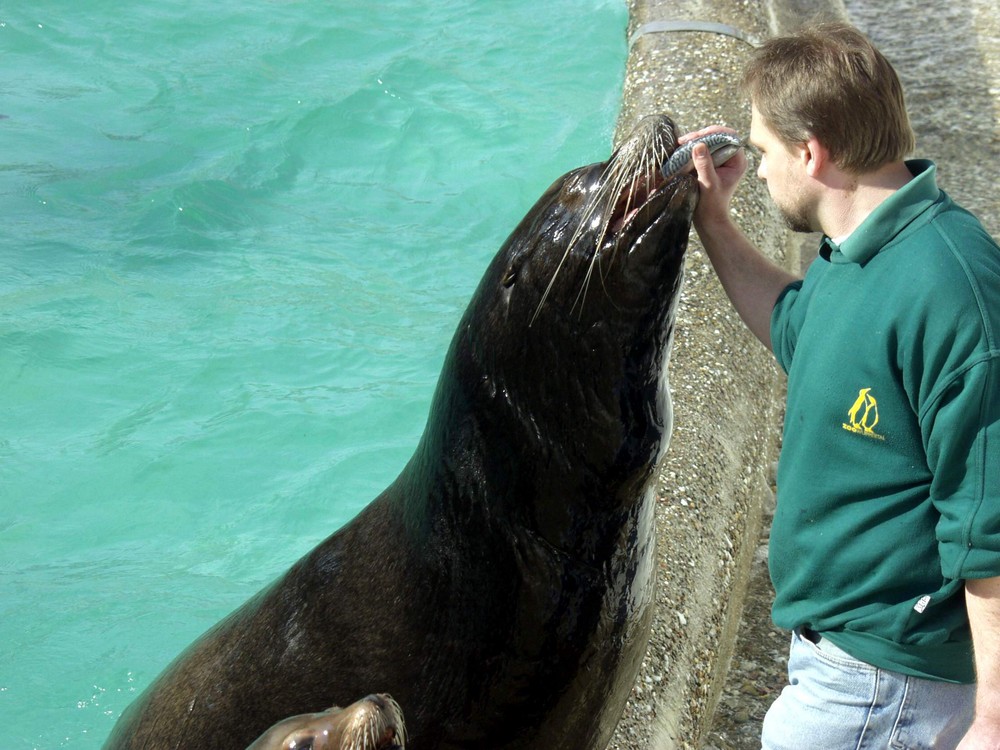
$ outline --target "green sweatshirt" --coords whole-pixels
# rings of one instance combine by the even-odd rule
[[[777,626],[812,628],[856,658],[879,667],[921,677],[956,682],[975,681],[963,579],[1000,576],[1000,249],[981,224],[937,187],[931,161],[906,162],[915,178],[883,202],[838,248],[827,238],[804,279],[785,288],[772,313],[771,334],[775,355],[788,376],[787,407],[777,481],[779,497],[771,534],[769,563],[776,594],[772,615]]]

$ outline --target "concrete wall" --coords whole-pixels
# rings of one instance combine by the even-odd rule
[[[658,525],[658,600],[650,646],[623,720],[609,748],[699,748],[716,706],[733,649],[747,585],[749,567],[761,527],[762,509],[772,500],[767,471],[777,456],[785,382],[769,353],[747,332],[722,290],[702,248],[692,236],[670,375],[675,424],[672,442],[660,470]],[[634,38],[629,57],[617,137],[623,137],[641,117],[654,112],[668,112],[684,132],[712,123],[726,123],[746,135],[749,129],[749,107],[735,89],[752,44],[724,33],[697,31],[652,32]],[[801,0],[672,2],[661,0],[630,0],[630,38],[653,22],[688,21],[726,24],[752,39],[762,39],[818,17],[844,18],[840,0],[809,2],[805,12]],[[738,221],[758,247],[789,267],[798,269],[796,245],[775,214],[762,183],[752,177],[756,166],[753,160],[733,204]]]

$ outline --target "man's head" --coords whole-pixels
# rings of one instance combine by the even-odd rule
[[[769,129],[788,145],[806,143],[812,136],[826,148],[832,161],[844,172],[860,175],[901,160],[914,148],[914,137],[905,107],[902,86],[892,66],[864,35],[847,24],[829,23],[807,28],[791,36],[772,38],[756,50],[744,73],[743,84],[755,109]]]

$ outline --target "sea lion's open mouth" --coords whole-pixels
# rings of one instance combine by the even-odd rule
[[[619,195],[608,221],[610,232],[616,234],[637,215],[642,207],[656,190],[662,187],[665,182],[658,171],[651,174],[638,174],[628,188]]]
[[[610,215],[608,222],[609,234],[618,235],[624,230],[632,228],[631,224],[648,225],[656,215],[665,210],[678,190],[694,181],[687,175],[675,176],[668,180],[663,177],[659,170],[652,173],[639,173],[628,189],[620,194]]]

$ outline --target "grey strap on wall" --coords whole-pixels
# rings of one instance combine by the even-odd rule
[[[677,21],[655,21],[641,24],[630,37],[629,44],[630,49],[637,40],[643,36],[656,33],[690,32],[700,32],[720,34],[738,39],[752,46],[759,46],[759,40],[732,26],[722,23],[681,20]]]

